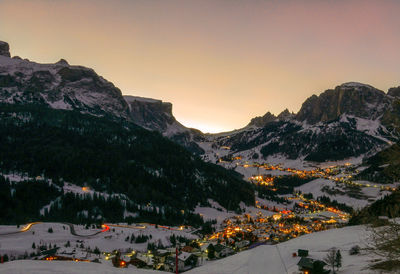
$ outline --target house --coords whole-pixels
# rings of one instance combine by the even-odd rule
[[[196,256],[193,254],[186,252],[182,252],[182,253],[178,255],[178,270],[181,271],[185,271],[195,267],[197,264],[197,256]]]
[[[178,271],[181,272],[186,271],[193,268],[197,265],[197,258],[198,257],[193,254],[185,252],[181,252],[178,256]],[[172,255],[166,257],[163,267],[164,271],[175,272],[176,266],[176,257]]]
[[[147,266],[146,262],[143,261],[137,258],[131,258],[130,263],[131,264],[137,267],[138,268],[142,268]]]
[[[302,249],[298,249],[298,253],[297,253],[299,257],[307,257],[309,253],[309,251],[307,250]]]
[[[205,242],[207,243],[202,244],[200,247],[201,252],[206,252],[206,251],[211,243]]]
[[[302,271],[302,273],[307,274],[323,274],[331,272],[329,270],[325,270],[324,267],[326,264],[326,263],[320,260],[315,260],[311,258],[301,257],[301,258],[297,264],[299,268],[299,271]]]
[[[219,244],[218,244],[214,246],[215,250],[215,256],[218,258],[222,258],[231,255],[235,253],[233,249],[229,247]]]
[[[244,241],[237,242],[235,243],[235,247],[239,249],[243,248],[250,245],[250,241],[246,240],[242,240]]]
[[[146,253],[137,253],[136,258],[146,263],[147,266],[151,268],[153,267],[153,255],[150,255]]]

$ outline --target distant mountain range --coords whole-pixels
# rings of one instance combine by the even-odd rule
[[[357,83],[346,83],[324,92],[318,96],[314,95],[306,100],[297,115],[286,110],[277,117],[268,112],[262,117],[255,117],[245,128],[231,132],[212,136],[213,142],[220,147],[229,147],[232,154],[240,154],[245,156],[249,159],[256,159],[279,155],[291,159],[301,159],[320,162],[331,160],[339,160],[373,154],[397,141],[399,136],[399,122],[398,105],[400,101],[399,88],[391,89],[387,94],[368,85]]]
[[[196,204],[207,204],[209,199],[217,200],[225,208],[238,209],[240,202],[254,205],[254,190],[234,172],[200,161],[200,157],[207,162],[217,163],[222,151],[229,156],[241,156],[244,161],[264,161],[271,157],[320,162],[358,157],[368,158],[398,142],[400,134],[400,87],[390,89],[387,93],[365,84],[350,82],[325,91],[318,96],[314,95],[306,100],[297,114],[286,110],[277,116],[267,112],[264,116],[253,118],[246,127],[235,131],[216,134],[205,134],[198,130],[185,127],[176,120],[172,113],[172,104],[159,100],[134,96],[123,96],[120,90],[93,70],[80,66],[71,66],[63,59],[53,64],[41,64],[17,57],[10,57],[8,43],[0,42],[0,107],[3,149],[1,162],[3,170],[19,169],[33,173],[47,174],[59,178],[69,178],[79,184],[88,183],[97,188],[103,182],[109,192],[114,187],[123,192],[128,191],[133,199],[142,199],[141,203],[155,202],[161,205],[167,196],[168,203],[174,210],[183,209],[193,210]],[[68,171],[52,167],[53,155],[63,145],[52,140],[53,131],[59,136],[69,136],[80,140],[81,144],[75,142],[71,145],[72,153],[62,150],[59,155],[67,159],[65,163],[77,168],[73,161],[80,161],[85,153],[92,156],[89,161],[95,161],[98,154],[104,164],[109,165],[108,172],[114,175],[114,186],[104,175],[100,166],[79,162],[85,168],[72,176]],[[108,148],[119,145],[118,153],[106,156],[100,146]],[[49,150],[41,141],[44,137],[49,139]],[[84,138],[100,145],[96,146],[88,145]],[[27,159],[23,154],[24,149],[32,152]],[[155,187],[161,185],[154,194],[148,195]],[[182,145],[191,152],[182,149],[172,142]],[[137,144],[142,144],[147,147],[142,151]],[[131,170],[125,174],[119,167]],[[131,148],[137,149],[141,153],[136,155]],[[24,128],[34,129],[30,135]],[[368,174],[364,176],[376,176],[380,173]],[[37,148],[28,147],[38,143]],[[58,157],[56,163],[63,164]],[[67,139],[62,137],[63,142],[68,143]],[[13,152],[9,147],[17,148]]]
[[[222,134],[204,134],[198,130],[186,128],[176,120],[172,113],[172,104],[153,99],[131,96],[123,96],[119,89],[90,69],[79,66],[70,66],[64,59],[54,64],[39,64],[16,57],[10,58],[8,43],[3,42],[0,46],[1,57],[0,64],[1,81],[0,102],[12,104],[43,104],[55,109],[74,110],[98,116],[110,115],[118,119],[123,119],[134,123],[146,129],[160,132],[165,136],[207,159],[215,159],[204,148],[203,143],[213,143],[213,147],[229,147],[232,154],[239,152],[249,158],[255,159],[278,155],[291,159],[303,159],[313,161],[340,160],[347,158],[373,154],[397,141],[399,136],[400,120],[399,116],[400,87],[390,89],[387,94],[369,85],[351,82],[340,85],[333,89],[327,90],[319,95],[313,95],[305,101],[297,115],[286,110],[277,116],[267,112],[264,116],[253,118],[245,128]]]

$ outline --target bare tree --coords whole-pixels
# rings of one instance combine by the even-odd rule
[[[388,260],[397,260],[400,256],[400,224],[394,221],[390,221],[387,225],[379,227],[371,227],[371,235],[368,244],[367,243],[368,248],[367,249],[372,252]]]
[[[331,248],[328,253],[324,259],[324,260],[331,268],[333,272],[333,273],[337,273],[335,272],[336,260],[336,255],[337,251],[336,248]]]

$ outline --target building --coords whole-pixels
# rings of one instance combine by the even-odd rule
[[[325,270],[324,267],[326,264],[326,263],[320,260],[315,260],[311,258],[302,257],[297,264],[299,268],[299,271],[302,271],[302,273],[307,274],[323,274],[331,272],[329,270]]]
[[[215,250],[215,256],[218,258],[222,258],[231,255],[235,253],[233,249],[229,247],[219,244],[218,244],[214,246]]]

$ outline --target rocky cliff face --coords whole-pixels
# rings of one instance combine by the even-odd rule
[[[129,106],[129,115],[132,120],[139,125],[145,128],[152,130],[156,130],[162,132],[164,132],[176,121],[172,114],[172,104],[153,99],[140,97],[130,96],[124,96]]]
[[[389,89],[388,94],[390,96],[400,98],[400,85],[399,87],[391,88]]]
[[[0,42],[0,56],[10,57],[9,46],[9,44],[5,42],[1,41]]]
[[[135,123],[147,129],[157,131],[177,143],[182,145],[191,151],[197,154],[201,154],[205,152],[200,148],[196,142],[201,141],[204,137],[203,133],[198,130],[187,128],[178,122],[172,114],[172,104],[168,102],[162,102],[161,100],[132,96],[124,96],[124,98],[127,102],[129,106],[129,118]]]
[[[345,83],[332,90],[327,90],[318,96],[314,95],[307,99],[303,104],[299,112],[296,116],[296,119],[300,121],[305,121],[310,124],[315,124],[319,122],[327,122],[338,118],[343,114],[351,115],[362,118],[371,119],[375,119],[381,116],[390,102],[385,93],[371,86],[357,83]]]
[[[277,119],[277,117],[269,112],[267,112],[263,117],[259,116],[252,119],[248,125],[249,126],[263,127],[269,123]]]

